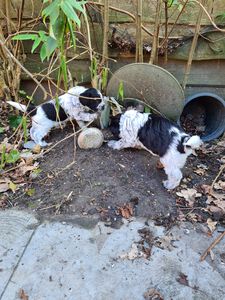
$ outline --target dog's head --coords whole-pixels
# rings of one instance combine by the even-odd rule
[[[199,136],[197,135],[193,135],[195,136],[187,137],[185,138],[183,142],[184,149],[185,153],[191,154],[192,153],[196,150],[200,148],[203,143],[203,142]]]
[[[87,89],[79,95],[79,100],[82,105],[89,108],[91,110],[95,112],[103,110],[105,105],[104,103],[104,99],[101,93],[97,89],[93,88],[89,88]]]

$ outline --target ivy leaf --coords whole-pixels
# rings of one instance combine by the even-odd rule
[[[9,189],[14,193],[15,193],[17,186],[18,185],[14,184],[11,180],[9,184]]]
[[[9,126],[12,128],[16,128],[21,124],[22,120],[22,116],[12,115],[8,117],[9,122]]]
[[[4,132],[5,130],[5,128],[4,127],[0,127],[0,134]]]
[[[12,150],[7,154],[5,154],[5,159],[6,163],[15,163],[20,157],[20,152],[18,150],[14,149]]]
[[[35,192],[35,188],[31,188],[27,190],[26,193],[27,195],[31,197],[32,196],[33,196]]]

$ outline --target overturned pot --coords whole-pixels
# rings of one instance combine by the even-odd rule
[[[181,126],[186,132],[200,135],[203,141],[210,141],[217,138],[221,136],[225,130],[225,102],[222,98],[215,94],[211,93],[198,93],[188,97],[185,101],[184,109],[180,117],[179,122]]]

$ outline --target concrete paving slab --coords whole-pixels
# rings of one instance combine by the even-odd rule
[[[180,228],[174,227],[170,232],[175,240],[174,245],[170,251],[166,249],[160,249],[154,246],[150,260],[143,258],[129,260],[120,256],[130,251],[133,243],[140,240],[138,229],[145,227],[145,220],[139,219],[129,223],[127,222],[119,229],[113,229],[100,223],[87,229],[87,218],[83,222],[86,228],[82,227],[82,218],[79,218],[79,225],[65,222],[45,222],[38,227],[30,240],[29,244],[24,251],[24,245],[28,241],[22,243],[23,236],[19,235],[16,229],[14,234],[23,254],[9,281],[0,300],[14,300],[19,299],[19,290],[23,289],[31,300],[60,300],[64,299],[75,300],[143,300],[143,294],[150,288],[155,288],[161,293],[165,300],[170,299],[178,300],[225,299],[225,266],[220,259],[220,255],[224,252],[225,244],[224,239],[214,250],[215,260],[211,261],[209,256],[205,262],[199,262],[200,255],[219,233],[217,232],[210,238],[201,230],[201,226],[195,228],[193,224],[184,223]],[[156,238],[165,236],[164,228],[154,226],[151,222],[149,227]],[[185,286],[177,281],[180,272],[187,276],[189,286]],[[5,251],[11,248],[6,235],[4,247]],[[11,262],[8,258],[9,267],[15,265],[14,256]],[[4,267],[9,268],[5,263]]]
[[[35,217],[31,214],[22,211],[12,210],[8,210],[6,211],[1,211],[0,214],[0,299],[9,280],[13,273],[13,272],[22,256],[23,253],[31,237],[38,222]]]

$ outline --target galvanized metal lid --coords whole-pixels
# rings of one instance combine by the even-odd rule
[[[115,72],[109,82],[107,88],[106,92],[108,96],[117,96],[120,82],[123,82],[124,90],[124,97],[131,98],[136,98],[141,100],[155,109],[168,118],[177,121],[184,107],[184,93],[182,88],[176,78],[166,70],[160,67],[146,63],[134,63],[126,65]]]

